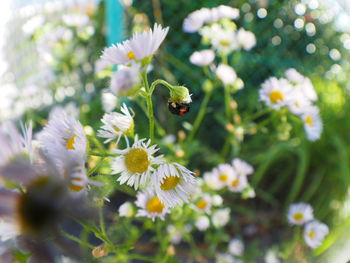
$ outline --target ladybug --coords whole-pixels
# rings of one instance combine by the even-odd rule
[[[171,113],[177,115],[181,115],[179,116],[185,115],[188,111],[189,113],[190,108],[190,104],[186,103],[180,103],[169,100],[168,103],[168,108]]]

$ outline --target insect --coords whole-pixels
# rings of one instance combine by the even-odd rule
[[[186,103],[180,103],[169,100],[168,103],[168,107],[170,112],[176,115],[181,115],[179,116],[185,115],[188,111],[189,113],[190,108],[190,104]]]

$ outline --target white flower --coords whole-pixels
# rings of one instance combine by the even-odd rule
[[[170,242],[175,245],[180,243],[182,239],[183,235],[181,231],[173,225],[169,224],[166,229],[168,233],[170,236]]]
[[[210,172],[205,172],[203,176],[204,181],[207,186],[211,189],[214,190],[218,190],[222,188],[222,183],[214,173]]]
[[[157,169],[152,175],[152,183],[154,188],[157,195],[164,204],[168,207],[173,207],[182,204],[182,202],[188,202],[189,198],[189,195],[193,193],[196,187],[196,182],[192,172],[187,169],[183,166],[177,163],[165,163],[160,165]]]
[[[212,222],[215,227],[218,228],[225,226],[228,222],[230,218],[230,209],[228,208],[224,208],[222,209],[218,209],[213,213],[212,218]]]
[[[158,165],[164,162],[162,156],[153,157],[153,155],[159,150],[156,145],[149,146],[151,142],[149,139],[147,142],[143,139],[139,140],[136,135],[134,143],[130,148],[130,146],[122,150],[116,149],[113,151],[119,155],[112,160],[112,173],[117,174],[121,173],[121,175],[117,180],[122,184],[126,183],[127,185],[132,186],[137,190],[139,186],[145,186],[149,182],[151,175],[155,170],[154,165]]]
[[[72,14],[67,14],[62,17],[63,22],[69,26],[76,27],[82,27],[88,24],[89,22],[89,18],[87,15],[83,14],[78,14],[70,13]]]
[[[3,123],[0,127],[0,143],[1,147],[0,156],[0,166],[5,164],[14,157],[23,154],[27,155],[32,162],[34,158],[34,153],[32,135],[32,123],[30,123],[28,127],[24,125],[22,128],[22,135],[18,130],[12,122],[8,121]]]
[[[238,259],[235,259],[233,256],[228,253],[220,253],[216,255],[216,261],[214,262],[219,263],[240,263],[242,262]]]
[[[115,96],[110,92],[108,92],[102,91],[101,96],[102,106],[104,111],[107,112],[111,112],[115,109],[117,105],[117,101]]]
[[[254,168],[251,165],[244,161],[238,158],[234,158],[232,162],[232,165],[237,175],[242,175],[247,176],[253,173],[254,172]]]
[[[235,174],[234,176],[229,183],[228,187],[231,192],[241,192],[248,186],[248,182],[247,177],[246,175],[241,175]]]
[[[248,50],[252,49],[256,44],[256,38],[253,32],[247,31],[242,28],[240,28],[237,33],[237,40],[239,44],[244,48],[242,49]]]
[[[218,14],[219,19],[223,19],[227,18],[231,19],[235,19],[239,18],[239,10],[237,8],[233,8],[229,6],[223,5],[221,5],[217,7],[212,9],[212,11],[215,10],[214,12],[217,12]]]
[[[117,138],[117,145],[122,135],[131,136],[133,135],[134,127],[134,121],[126,105],[124,103],[121,108],[121,113],[113,112],[104,114],[104,115],[101,121],[104,124],[98,132],[98,136],[106,139],[103,143],[107,143]]]
[[[140,77],[140,64],[137,63],[130,66],[131,67],[123,66],[119,66],[118,70],[115,72],[111,79],[110,89],[113,94],[117,96],[125,97],[133,95],[140,88],[139,84],[141,80]]]
[[[0,240],[1,242],[5,242],[9,240],[13,240],[14,238],[20,234],[20,230],[18,224],[17,224],[14,222],[9,222],[2,219],[0,219]]]
[[[316,220],[310,222],[305,225],[303,233],[304,239],[308,246],[312,248],[316,248],[321,245],[325,237],[329,233],[329,229],[327,225]]]
[[[80,122],[74,118],[67,115],[65,111],[57,109],[54,114],[51,115],[48,123],[40,134],[39,137],[39,141],[49,156],[54,162],[59,169],[61,174],[69,183],[70,190],[77,195],[83,193],[88,182],[92,182],[87,177],[85,167],[85,157],[87,146],[87,141],[84,129]]]
[[[311,106],[311,102],[305,95],[300,87],[294,87],[292,91],[293,96],[291,96],[290,100],[287,105],[289,109],[291,112],[292,113],[296,115],[300,115],[304,113],[305,109]]]
[[[204,194],[199,198],[198,198],[192,207],[194,210],[200,213],[210,213],[211,205],[212,205],[211,202],[212,201],[210,196],[208,194]]]
[[[285,75],[288,80],[294,83],[302,83],[304,81],[305,77],[296,70],[294,68],[290,68],[285,71]]]
[[[119,208],[118,210],[119,214],[119,216],[124,217],[129,217],[127,218],[133,217],[134,213],[134,209],[133,205],[129,202],[124,202]]]
[[[191,13],[187,16],[183,22],[183,26],[182,27],[184,32],[191,33],[193,33],[199,30],[210,17],[211,13],[210,14],[210,9],[206,8],[202,8],[200,9],[195,11]]]
[[[228,185],[233,179],[235,176],[235,172],[232,166],[228,164],[221,164],[214,168],[213,171],[213,176],[215,176],[217,181],[216,184],[218,185],[218,189],[221,189]]]
[[[241,256],[243,254],[244,250],[244,244],[241,239],[236,238],[232,238],[229,243],[228,248],[229,253],[230,253],[235,256]]]
[[[208,229],[210,225],[210,221],[209,221],[208,217],[203,215],[204,216],[200,216],[195,222],[195,225],[198,230],[203,231],[207,230]]]
[[[215,53],[210,49],[206,49],[206,50],[197,51],[193,53],[190,57],[190,62],[195,65],[200,66],[206,66],[212,63],[215,57]]]
[[[153,222],[158,216],[161,220],[164,220],[165,215],[170,212],[152,190],[148,189],[144,190],[146,191],[139,191],[137,194],[137,199],[135,203],[139,208],[138,212],[137,212],[136,216],[144,216],[152,219]]]
[[[212,196],[212,205],[215,206],[219,207],[220,206],[223,204],[223,199],[220,195],[216,194]]]
[[[308,140],[312,141],[316,141],[320,138],[322,133],[323,127],[322,121],[319,114],[319,109],[315,106],[310,106],[302,113],[301,117],[304,123],[304,129],[305,129]]]
[[[229,66],[224,64],[220,64],[217,68],[215,72],[219,79],[226,85],[233,84],[237,78],[237,75],[233,68]]]
[[[239,49],[239,45],[236,34],[234,30],[220,30],[211,38],[211,42],[212,46],[216,49],[218,53],[226,55],[230,54],[233,51]]]
[[[40,15],[37,15],[30,18],[30,19],[23,24],[22,28],[23,32],[27,35],[31,35],[35,33],[35,32],[38,28],[42,27],[45,22],[45,20],[44,16]]]
[[[112,45],[112,46],[105,49],[101,58],[106,61],[110,64],[129,64],[135,61],[140,61],[148,57],[152,56],[156,52],[168,33],[169,27],[163,29],[161,25],[155,24],[153,30],[149,30],[134,34],[131,39],[125,41],[116,45]]]
[[[272,107],[272,108],[277,110],[286,105],[287,105],[290,100],[292,86],[291,85],[286,79],[278,79],[274,77],[272,77],[268,79],[262,84],[262,88],[259,91],[259,93],[260,101],[264,101],[267,105]]]
[[[306,98],[312,101],[316,101],[318,97],[316,92],[309,78],[306,77],[301,74],[293,68],[290,68],[284,72],[287,79],[299,88],[305,96]]]
[[[279,263],[282,261],[280,261],[276,252],[277,251],[275,251],[271,249],[269,249],[265,255],[264,258],[265,263]]]
[[[312,206],[306,203],[296,203],[291,205],[290,205],[287,217],[288,217],[288,222],[293,225],[302,225],[309,221],[313,220],[313,211]]]

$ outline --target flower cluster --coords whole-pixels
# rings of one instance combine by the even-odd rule
[[[205,182],[208,186],[210,188],[214,190],[219,190],[225,188],[232,192],[241,193],[247,194],[248,192],[251,197],[254,196],[254,193],[251,193],[252,190],[248,182],[248,176],[252,174],[254,170],[252,166],[246,162],[238,158],[233,159],[231,164],[220,164],[211,171],[204,174],[204,178]]]
[[[315,141],[319,139],[321,135],[323,127],[319,112],[319,108],[313,104],[318,98],[310,79],[302,75],[294,69],[290,68],[285,73],[285,78],[279,78],[272,77],[268,79],[262,84],[259,92],[260,100],[263,101],[274,110],[279,110],[282,108],[287,107],[291,113],[297,116],[302,120],[307,137],[311,141]]]
[[[292,225],[304,225],[303,236],[305,241],[307,245],[313,249],[319,247],[322,243],[325,237],[329,232],[328,226],[325,224],[313,218],[313,210],[310,204],[304,203],[295,203],[290,206],[287,216],[288,218],[288,222]]]

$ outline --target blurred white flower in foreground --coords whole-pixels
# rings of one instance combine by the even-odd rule
[[[238,42],[243,48],[244,49],[248,51],[249,50],[253,48],[256,44],[256,38],[253,32],[247,31],[242,28],[240,28],[237,33],[237,38]]]
[[[134,213],[134,208],[131,202],[124,202],[119,208],[118,210],[119,216],[123,217],[127,217],[129,218],[133,217]]]

